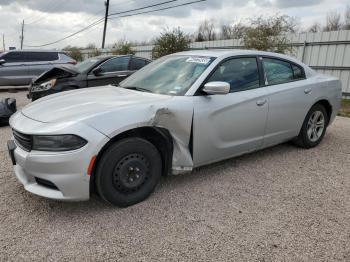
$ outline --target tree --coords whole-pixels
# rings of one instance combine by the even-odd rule
[[[243,38],[244,34],[245,31],[247,27],[240,22],[238,23],[237,23],[229,25],[225,25],[225,24],[221,26],[221,39],[239,39]]]
[[[315,22],[312,26],[309,27],[308,32],[312,33],[316,33],[322,31],[321,27],[319,23]]]
[[[344,16],[344,22],[343,29],[346,30],[350,30],[350,5],[347,5]]]
[[[91,52],[89,52],[89,57],[93,57],[100,56],[102,53],[99,49],[95,48],[94,50],[93,48]]]
[[[342,28],[341,19],[341,15],[339,12],[335,11],[331,11],[327,13],[326,24],[324,31],[337,31],[341,29]]]
[[[86,47],[85,49],[96,49],[97,48],[95,44],[93,43],[89,43]]]
[[[209,41],[214,40],[216,39],[216,35],[215,30],[214,20],[204,20],[199,26],[198,31],[195,37],[195,41],[199,42],[204,41]]]
[[[91,57],[100,56],[102,54],[101,50],[97,48],[95,44],[91,43],[87,45],[85,49],[89,50],[88,56]]]
[[[189,36],[184,33],[180,28],[176,28],[171,30],[167,29],[163,31],[159,37],[155,39],[154,43],[154,47],[152,50],[152,55],[153,59],[154,59],[170,54],[178,52],[187,50],[189,47],[190,41]]]
[[[67,51],[70,56],[77,61],[82,61],[83,59],[83,58],[80,48],[72,46],[68,46],[62,49],[66,51]]]
[[[244,33],[243,37],[243,41],[245,48],[250,49],[278,52],[279,53],[288,53],[293,51],[290,40],[287,37],[286,33],[294,33],[296,30],[296,24],[294,19],[288,16],[284,15],[277,15],[272,17],[261,17],[250,19],[251,26],[247,27]]]
[[[121,40],[119,41],[113,45],[112,49],[112,53],[115,55],[120,55],[135,54],[135,52],[132,48],[132,44],[129,42],[125,40]]]

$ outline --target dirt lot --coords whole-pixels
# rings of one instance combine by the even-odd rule
[[[75,203],[55,202],[26,193],[14,176],[5,145],[6,140],[10,138],[10,128],[0,126],[0,261],[36,260],[61,261],[205,261],[350,261],[350,119],[338,117],[327,133],[322,144],[315,149],[305,150],[286,144],[199,169],[190,174],[165,178],[152,196],[144,202],[126,209],[115,208],[105,204],[96,197],[87,202]],[[20,106],[27,102],[23,93],[12,94],[0,93],[0,97],[13,96],[18,97]]]

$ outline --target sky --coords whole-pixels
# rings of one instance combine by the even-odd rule
[[[207,0],[207,1],[163,11],[128,17],[112,19],[108,21],[106,45],[110,45],[120,40],[143,41],[152,41],[163,29],[179,27],[187,33],[194,33],[203,19],[213,19],[218,27],[221,25],[243,21],[251,17],[256,17],[260,15],[269,16],[277,14],[285,14],[298,19],[301,29],[305,29],[315,22],[325,24],[327,12],[336,11],[343,13],[350,0]],[[104,0],[0,0],[0,34],[4,34],[6,48],[13,46],[19,48],[20,44],[21,23],[24,19],[24,47],[28,48],[53,42],[73,33],[104,17]],[[102,39],[103,23],[100,24],[63,41],[43,47],[47,49],[59,49],[68,45],[84,47],[91,43],[99,47],[101,46]],[[110,0],[110,13],[122,12],[167,1],[165,0]],[[140,10],[145,11],[158,8],[167,7],[193,1],[195,0],[177,0],[161,6]],[[2,42],[0,37],[0,49],[2,49]]]

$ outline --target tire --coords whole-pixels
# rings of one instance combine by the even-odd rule
[[[121,140],[111,145],[103,154],[97,166],[96,179],[96,187],[99,194],[103,200],[119,207],[126,207],[140,202],[144,200],[153,192],[161,177],[162,173],[162,163],[160,154],[156,147],[151,143],[141,138],[132,137]]]
[[[325,134],[328,125],[329,119],[327,112],[324,106],[320,104],[315,104],[309,111],[305,118],[300,132],[298,136],[294,142],[297,145],[303,148],[307,149],[315,147],[321,142]]]

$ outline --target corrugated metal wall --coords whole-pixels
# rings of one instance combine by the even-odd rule
[[[294,50],[292,55],[296,57],[319,72],[335,76],[341,79],[344,93],[350,93],[350,30],[314,33],[302,33],[288,36],[292,43]],[[242,41],[235,39],[228,40],[221,40],[191,43],[190,48],[191,50],[202,49],[225,48],[242,48]],[[146,46],[135,46],[136,55],[147,58],[151,58],[152,54],[152,45]],[[112,51],[106,48],[103,53],[109,54]],[[87,57],[89,53],[86,49],[83,56]]]
[[[294,44],[295,50],[294,54],[297,58],[317,71],[321,73],[332,75],[341,79],[343,87],[343,92],[350,93],[350,30],[346,30],[340,31],[314,33],[305,33],[291,36],[292,43]]]

